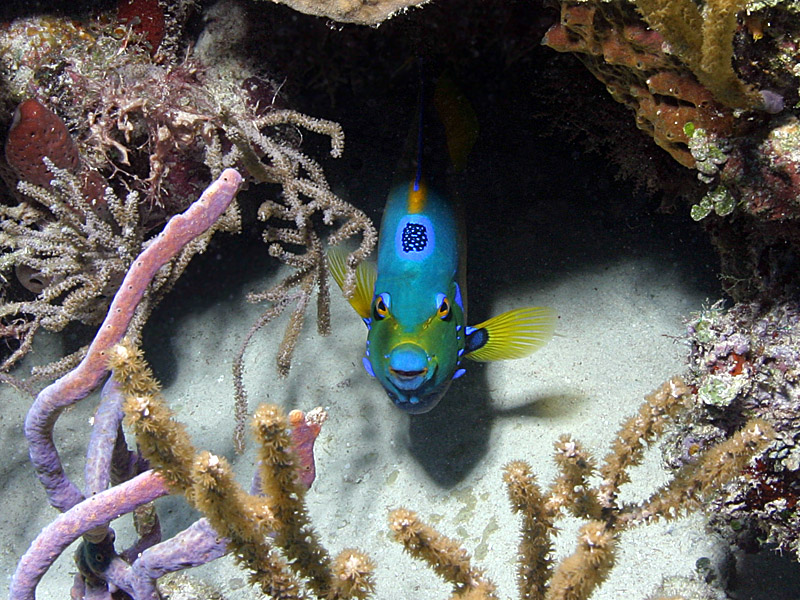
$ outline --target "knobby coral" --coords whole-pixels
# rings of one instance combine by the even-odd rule
[[[742,0],[708,0],[702,9],[691,0],[637,0],[636,5],[649,25],[664,36],[671,49],[689,68],[701,84],[712,93],[716,99],[731,108],[766,108],[770,99],[742,81],[733,68],[732,64],[734,35],[737,28],[737,15],[744,10],[747,3]]]
[[[376,26],[388,19],[413,7],[425,4],[430,0],[292,0],[275,0],[286,4],[298,11],[308,14],[327,17],[339,22],[355,23]]]
[[[714,99],[712,93],[697,81],[691,72],[673,56],[664,51],[665,39],[659,29],[651,30],[635,16],[630,8],[614,3],[585,3],[563,2],[561,6],[561,19],[545,35],[542,43],[559,51],[575,53],[595,76],[604,83],[612,97],[635,111],[637,127],[651,135],[656,143],[681,164],[688,167],[695,167],[695,161],[688,148],[688,137],[684,131],[684,124],[691,122],[717,135],[724,136],[730,135],[733,124],[732,111]]]
[[[599,467],[579,443],[564,435],[555,443],[555,458],[560,474],[545,494],[538,485],[529,465],[523,461],[514,461],[505,467],[504,477],[513,511],[522,517],[517,575],[519,598],[533,600],[585,600],[607,576],[616,561],[616,543],[621,533],[637,525],[661,519],[671,519],[697,508],[716,493],[721,485],[738,476],[754,456],[764,449],[773,437],[773,429],[764,420],[753,418],[729,438],[711,447],[677,472],[673,479],[640,504],[623,504],[618,501],[620,486],[629,481],[629,469],[642,461],[646,447],[662,436],[665,429],[692,400],[695,392],[679,378],[673,378],[648,396],[637,414],[624,423],[612,445],[612,450]],[[390,525],[397,539],[412,556],[425,560],[440,576],[453,585],[453,598],[496,599],[495,587],[482,572],[471,565],[467,552],[457,543],[443,536],[424,523],[412,511],[397,509],[390,516]],[[587,521],[579,531],[576,551],[555,565],[552,558],[556,519],[566,512]],[[592,487],[589,479],[599,474],[600,484]]]

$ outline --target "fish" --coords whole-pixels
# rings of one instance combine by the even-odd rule
[[[557,315],[550,307],[518,307],[472,326],[467,325],[466,263],[466,241],[460,212],[455,203],[428,183],[422,172],[420,151],[416,175],[412,180],[395,185],[388,194],[379,231],[377,264],[365,261],[357,266],[355,291],[348,300],[367,326],[368,331],[363,365],[367,373],[379,381],[395,406],[413,415],[433,410],[446,393],[452,381],[466,374],[466,360],[483,362],[526,357],[543,346],[553,336]],[[328,249],[329,272],[343,290],[348,253],[339,246]]]

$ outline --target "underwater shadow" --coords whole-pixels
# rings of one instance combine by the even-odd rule
[[[446,395],[432,411],[419,415],[412,415],[409,424],[409,451],[433,481],[443,488],[450,488],[464,479],[480,461],[487,451],[494,419],[490,406],[489,388],[484,369],[471,369],[463,379],[455,381]]]
[[[436,408],[428,413],[411,416],[409,426],[409,451],[431,479],[442,488],[451,488],[466,478],[487,453],[492,439],[492,429],[496,422],[503,419],[551,419],[577,410],[577,395],[566,392],[547,393],[527,397],[523,402],[507,408],[493,408],[485,367],[476,364],[462,380],[455,381],[447,394]]]
[[[754,554],[743,554],[737,559],[735,580],[729,591],[730,597],[736,600],[797,600],[800,587],[800,566],[794,558],[788,555],[782,556],[773,551],[766,549]]]

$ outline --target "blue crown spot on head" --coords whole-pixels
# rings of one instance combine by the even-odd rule
[[[432,253],[435,246],[435,235],[431,221],[423,215],[413,214],[403,217],[398,225],[395,235],[395,251],[402,258],[418,261],[426,258]]]
[[[412,251],[419,252],[424,251],[428,242],[428,238],[425,226],[417,223],[407,223],[402,233],[401,239],[403,252],[407,253]]]

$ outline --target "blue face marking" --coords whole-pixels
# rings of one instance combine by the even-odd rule
[[[466,373],[466,369],[460,368],[453,373],[452,379],[456,379],[462,376]]]
[[[400,258],[418,261],[424,260],[432,253],[435,247],[435,234],[431,221],[425,216],[414,214],[403,217],[399,223],[395,235],[395,251]]]
[[[362,358],[362,363],[368,375],[375,378],[375,374],[371,364],[368,358],[366,356]]]
[[[454,302],[461,308],[462,312],[464,308],[463,306],[463,302],[459,284],[455,281],[455,295]],[[460,330],[460,326],[457,326],[457,331]]]

